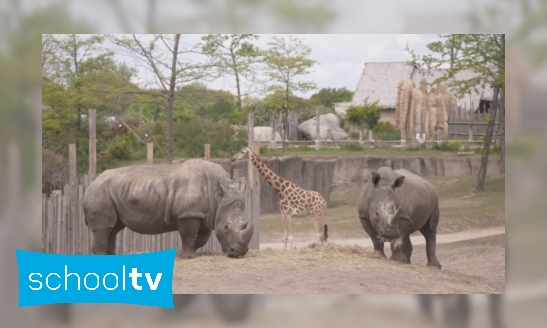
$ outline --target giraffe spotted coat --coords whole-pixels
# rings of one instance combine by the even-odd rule
[[[278,175],[274,172],[253,152],[249,148],[244,147],[232,157],[232,161],[243,159],[250,159],[259,172],[278,194],[280,198],[278,206],[282,215],[282,219],[285,230],[285,239],[284,237],[285,249],[288,242],[292,248],[294,246],[291,228],[293,216],[311,216],[317,235],[317,241],[325,243],[327,242],[326,224],[324,227],[321,222],[327,207],[325,200],[319,192],[304,189],[300,187],[293,182]]]

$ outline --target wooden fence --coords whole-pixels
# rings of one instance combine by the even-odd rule
[[[88,174],[79,177],[77,204],[77,210],[74,216],[71,212],[71,196],[69,183],[65,185],[62,192],[56,191],[49,195],[42,194],[42,231],[43,251],[48,253],[61,254],[91,254],[92,234],[85,223],[83,211],[83,200],[88,184]],[[156,235],[148,235],[138,234],[126,228],[117,234],[116,245],[116,254],[126,254],[158,251],[181,247],[181,239],[177,231]],[[255,232],[249,245],[249,249],[258,249],[259,244],[258,233],[258,215],[250,220],[246,218],[260,205],[250,205],[245,218],[255,226]],[[221,248],[214,231],[208,242],[197,252],[220,252]],[[252,204],[251,192],[246,192],[246,204]],[[239,182],[246,183],[246,178],[238,178]]]
[[[76,144],[69,144],[70,168],[67,178],[69,183],[65,184],[62,190],[57,190],[48,195],[42,193],[42,237],[43,251],[48,253],[65,254],[91,254],[92,234],[85,223],[83,209],[83,200],[88,186],[92,180],[88,173],[78,177],[76,173]],[[126,254],[159,251],[174,248],[180,248],[181,240],[178,231],[156,235],[146,235],[135,233],[126,228],[117,234],[115,253],[120,254]],[[259,227],[260,197],[259,174],[249,160],[248,162],[247,177],[240,177],[238,172],[227,172],[239,182],[246,184],[245,193],[246,206],[244,216],[246,221],[254,225],[254,233],[249,245],[249,249],[259,249]],[[221,247],[213,231],[209,240],[198,252],[222,252]],[[204,159],[210,160],[210,145],[204,145]],[[250,138],[248,146],[254,148],[257,153],[261,146]],[[151,165],[153,148],[148,144],[148,161]],[[249,116],[249,131],[253,131],[254,114]],[[95,142],[91,140],[90,145],[91,149],[95,146]],[[90,165],[94,165],[96,161],[90,158]],[[94,167],[89,173],[95,175]],[[94,130],[94,121],[92,127],[90,124],[90,130]]]
[[[485,135],[488,123],[489,117],[489,113],[474,113],[466,110],[464,108],[459,107],[450,113],[449,123],[449,135],[469,135],[471,130],[473,136],[481,136]],[[496,119],[494,130],[496,132],[498,123]]]
[[[44,193],[42,197],[42,205],[43,251],[48,253],[63,254],[91,254],[92,238],[92,233],[85,224],[83,212],[83,200],[89,181],[88,174],[79,177],[77,204],[77,210],[74,216],[70,208],[71,198],[70,188],[67,183],[61,192],[55,192],[48,196]],[[159,235],[144,235],[133,232],[128,229],[124,229],[117,235],[116,254],[126,254],[157,251],[174,248],[179,248],[181,244],[178,232],[172,232]],[[203,247],[200,251],[213,251],[217,237],[211,237],[214,241]]]

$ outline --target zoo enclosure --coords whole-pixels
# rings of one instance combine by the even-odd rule
[[[92,235],[85,223],[83,209],[83,201],[86,191],[96,174],[95,109],[89,109],[89,137],[89,173],[77,177],[76,156],[76,144],[69,144],[69,166],[68,183],[64,184],[62,189],[53,191],[50,195],[42,193],[42,244],[43,252],[61,254],[91,254]],[[126,228],[117,234],[115,254],[128,254],[142,252],[152,252],[181,247],[179,231],[155,235],[145,235],[136,233]],[[244,214],[246,221],[253,224],[255,230],[249,245],[249,249],[259,249],[260,182],[258,173],[250,161],[247,161],[246,177],[240,175],[238,169],[227,170],[230,176],[239,182],[245,183],[245,197],[246,205]],[[221,247],[213,231],[209,240],[198,252],[221,252]],[[153,164],[153,144],[149,143],[147,147],[147,160],[149,164]],[[247,145],[258,153],[260,148],[259,143],[255,143],[251,134]],[[210,145],[206,144],[204,148],[204,158],[210,161]],[[249,131],[253,131],[254,114],[249,113]]]

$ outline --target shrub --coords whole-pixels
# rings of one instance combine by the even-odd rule
[[[449,141],[447,145],[449,149],[455,151],[459,151],[461,147],[461,142],[458,140],[451,140],[453,141]]]
[[[127,160],[131,158],[131,150],[125,138],[121,137],[115,137],[111,143],[108,149],[108,153],[109,155],[112,159],[123,160]]]
[[[362,151],[364,150],[363,146],[362,146],[358,144],[343,144],[345,145],[341,145],[340,148],[341,150],[350,151]]]
[[[400,140],[401,134],[401,132],[394,127],[390,122],[379,122],[373,131],[374,139],[377,140]]]

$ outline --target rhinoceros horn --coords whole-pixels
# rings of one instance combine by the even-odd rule
[[[241,242],[239,242],[243,245],[248,245],[252,237],[254,231],[253,226],[252,224],[247,224],[249,223],[245,222],[240,226],[240,232]]]
[[[396,211],[390,218],[388,222],[390,226],[395,226],[397,223],[397,219],[399,216],[400,211],[401,207],[399,207]]]

